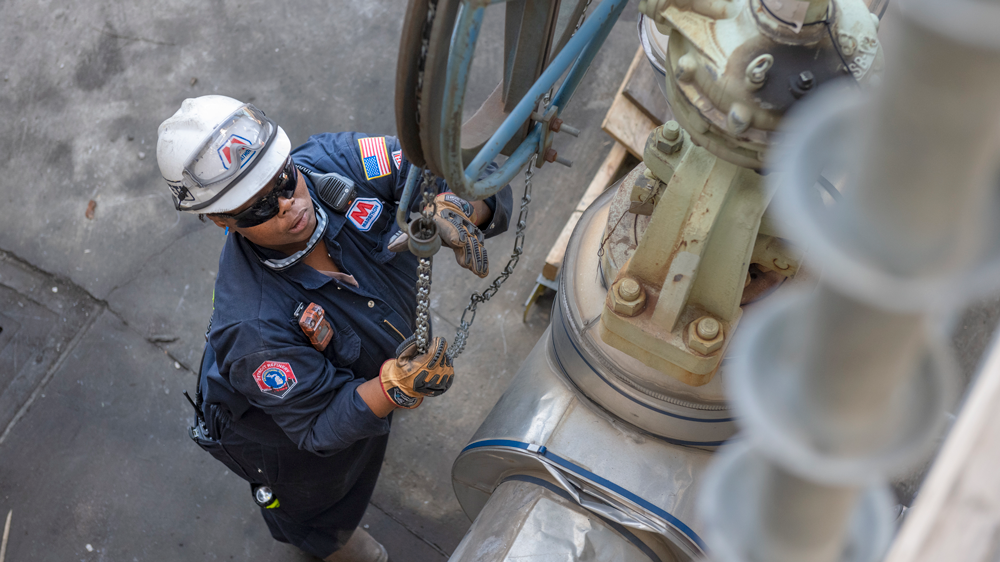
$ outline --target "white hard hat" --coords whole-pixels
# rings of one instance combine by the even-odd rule
[[[263,188],[282,168],[290,152],[290,142],[284,131],[252,105],[225,96],[210,95],[186,99],[176,113],[160,124],[158,129],[157,160],[161,173],[171,190],[178,210],[205,214],[223,213],[237,209]]]

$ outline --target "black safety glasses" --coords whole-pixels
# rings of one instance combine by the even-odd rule
[[[235,220],[235,226],[239,228],[249,228],[262,224],[277,215],[279,211],[279,198],[290,199],[296,190],[298,171],[289,155],[283,168],[274,179],[274,188],[255,202],[252,206],[245,210],[231,215],[225,214],[221,215]]]

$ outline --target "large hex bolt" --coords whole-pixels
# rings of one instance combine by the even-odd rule
[[[665,154],[671,154],[675,153],[681,149],[684,141],[680,126],[677,121],[671,120],[657,128],[656,146],[659,151]]]
[[[626,277],[613,284],[611,293],[612,307],[615,312],[621,315],[630,317],[638,314],[644,309],[646,302],[646,296],[644,290],[636,280]]]
[[[724,342],[724,334],[720,324],[716,319],[710,316],[703,316],[689,324],[688,331],[688,346],[693,350],[704,355],[708,355],[713,353],[721,348]]]

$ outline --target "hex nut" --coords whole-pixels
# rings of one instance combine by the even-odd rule
[[[674,154],[682,148],[684,140],[679,124],[672,119],[656,129],[656,146],[659,151],[665,154]]]
[[[716,319],[710,316],[703,316],[690,323],[688,327],[688,347],[697,352],[703,355],[708,355],[720,350],[724,342],[725,336],[720,324]],[[701,334],[709,335],[713,332],[716,333],[715,337],[710,339],[702,336]]]
[[[633,279],[625,277],[614,284],[610,293],[612,309],[617,314],[630,317],[639,314],[645,308],[646,300],[646,295],[641,285]],[[631,299],[625,297],[635,297]]]

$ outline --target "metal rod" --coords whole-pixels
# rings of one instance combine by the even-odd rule
[[[396,213],[396,221],[398,226],[404,233],[408,231],[408,221],[413,191],[418,181],[422,175],[422,170],[411,163],[405,183],[403,192],[400,198]]]

